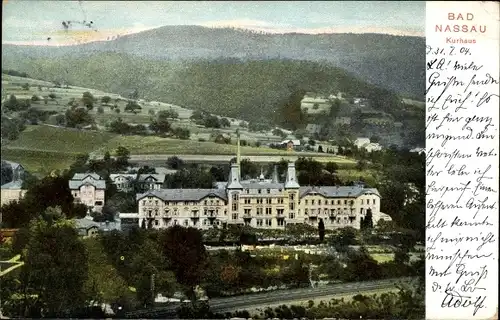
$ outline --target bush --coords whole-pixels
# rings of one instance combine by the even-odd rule
[[[112,99],[108,96],[104,96],[101,98],[101,102],[104,104],[108,104],[111,100]]]

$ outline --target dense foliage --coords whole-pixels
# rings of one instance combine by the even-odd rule
[[[300,90],[316,92],[330,92],[335,94],[340,91],[353,95],[372,99],[376,109],[391,113],[401,108],[400,101],[391,91],[378,88],[363,81],[342,69],[329,64],[309,61],[280,59],[260,60],[219,59],[178,62],[136,59],[128,54],[104,53],[90,57],[73,58],[61,57],[57,62],[33,59],[34,64],[40,66],[37,76],[47,78],[56,75],[67,74],[67,82],[76,83],[82,86],[93,87],[112,92],[123,93],[136,89],[142,97],[151,100],[167,101],[178,105],[219,115],[269,123],[271,121],[281,122],[280,116],[288,115],[290,126],[303,125],[304,118],[298,113],[288,114],[287,102],[300,95]],[[83,71],[98,65],[99,69],[92,78],[79,76],[88,72]],[[139,106],[130,101],[125,110],[136,112]],[[161,77],[166,73],[169,77]],[[137,82],[138,77],[143,81]]]

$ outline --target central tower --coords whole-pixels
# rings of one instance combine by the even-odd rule
[[[240,150],[240,136],[239,129],[236,130],[237,142],[237,157],[236,162],[238,166],[240,166],[240,162],[241,158],[240,160],[241,155]]]

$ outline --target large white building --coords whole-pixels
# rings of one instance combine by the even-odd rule
[[[325,228],[330,229],[346,227],[360,228],[360,221],[371,209],[374,225],[381,219],[387,220],[388,216],[380,212],[380,194],[376,189],[360,186],[330,186],[326,187],[300,186],[297,181],[294,162],[288,163],[285,181],[279,181],[276,168],[272,179],[265,179],[262,174],[258,179],[248,180],[240,180],[239,153],[237,162],[231,165],[229,181],[216,183],[213,189],[167,189],[151,190],[137,195],[138,207],[138,225],[145,228],[164,228],[175,225],[203,228],[210,228],[215,225],[220,226],[231,224],[248,225],[257,228],[283,228],[288,224],[304,223],[317,226],[320,220],[324,221]]]

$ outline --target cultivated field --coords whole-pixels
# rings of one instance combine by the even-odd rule
[[[182,140],[156,137],[152,136],[124,136],[102,131],[90,131],[43,125],[30,126],[21,133],[19,138],[13,141],[7,141],[2,144],[2,158],[21,163],[29,170],[36,173],[46,174],[55,169],[63,169],[68,167],[78,154],[87,153],[94,155],[102,155],[108,150],[112,155],[118,146],[123,146],[131,151],[132,159],[136,161],[139,156],[146,160],[159,160],[164,162],[169,155],[196,155],[201,160],[209,156],[224,157],[224,161],[236,156],[236,146],[211,142],[202,142],[190,140]],[[277,162],[283,157],[310,156],[317,160],[337,162],[341,166],[352,166],[356,163],[352,160],[327,154],[292,152],[261,147],[241,147],[242,157],[262,156],[275,157]]]
[[[89,112],[94,118],[98,127],[103,128],[109,123],[119,118],[130,124],[149,124],[154,115],[150,112],[156,113],[160,111],[173,110],[178,113],[178,119],[172,119],[172,126],[186,128],[192,133],[190,139],[195,140],[203,139],[208,140],[214,131],[234,135],[236,128],[240,130],[242,140],[254,143],[258,141],[282,141],[280,137],[275,136],[270,132],[250,132],[239,124],[249,124],[245,121],[240,119],[226,118],[230,121],[231,127],[216,129],[202,127],[189,119],[194,111],[177,105],[155,101],[146,101],[140,98],[137,102],[142,108],[137,114],[124,112],[126,104],[131,100],[118,94],[109,93],[98,90],[73,86],[67,87],[55,87],[53,83],[34,79],[18,77],[2,74],[2,102],[11,95],[15,95],[19,99],[30,99],[34,96],[38,96],[40,101],[31,101],[32,106],[41,110],[63,113],[67,110],[69,102],[73,99],[77,100],[81,98],[84,92],[90,92],[96,99],[93,109]],[[105,96],[111,97],[111,101],[105,105],[100,99]],[[111,108],[115,106],[119,107],[119,114]],[[103,107],[103,113],[98,113],[98,107]],[[29,85],[27,89],[22,87],[25,83]],[[48,98],[52,93],[56,98]]]
[[[250,132],[240,125],[248,123],[239,119],[228,118],[231,125],[227,128],[213,129],[198,125],[190,120],[193,111],[176,105],[155,101],[146,101],[139,99],[138,103],[142,108],[138,114],[128,113],[123,110],[129,99],[119,95],[92,89],[73,86],[69,87],[57,87],[51,82],[2,74],[2,102],[13,94],[18,99],[30,99],[31,106],[39,110],[54,111],[63,115],[68,108],[68,103],[73,99],[79,102],[84,92],[89,92],[95,97],[94,108],[89,112],[95,119],[99,131],[87,131],[56,126],[54,120],[55,116],[50,117],[46,125],[28,126],[17,140],[2,142],[2,158],[18,162],[34,173],[46,174],[55,169],[66,169],[74,160],[77,154],[87,153],[93,156],[102,156],[107,151],[113,153],[119,145],[131,150],[132,160],[143,161],[159,161],[163,163],[168,156],[181,155],[192,158],[192,162],[205,160],[209,157],[216,158],[213,162],[225,162],[236,155],[235,133],[238,128],[242,139],[253,145],[257,140],[262,143],[282,141],[282,138],[274,135],[270,132]],[[157,111],[174,109],[180,117],[171,120],[172,126],[189,129],[191,135],[189,140],[183,140],[150,136],[117,135],[105,131],[106,124],[119,118],[130,124],[148,124]],[[290,151],[273,149],[267,147],[241,146],[242,157],[259,162],[279,161],[283,158],[293,161],[299,157],[311,157],[318,161],[338,163],[341,169],[338,173],[343,178],[357,179],[365,174],[351,171],[355,164],[354,160],[323,153]],[[232,144],[221,144],[210,141],[217,132],[231,136]],[[105,105],[100,99],[108,95],[112,100]],[[116,113],[110,106],[117,106],[121,113]],[[33,96],[39,97],[39,101],[31,101]],[[369,171],[367,179],[375,179]],[[102,114],[97,111],[100,106],[103,110]],[[7,114],[10,118],[16,114]]]

